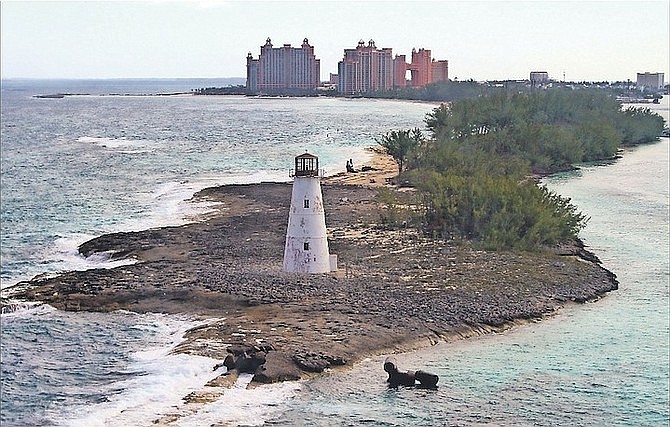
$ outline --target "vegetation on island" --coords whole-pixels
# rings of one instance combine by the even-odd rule
[[[194,89],[191,91],[196,95],[247,95],[248,93],[245,85],[230,85],[232,86],[220,87],[210,87]]]
[[[508,92],[527,93],[539,90],[550,90],[591,91],[596,90],[614,97],[619,97],[638,100],[643,99],[650,101],[662,99],[663,93],[668,93],[668,86],[660,90],[656,90],[651,88],[637,87],[634,83],[622,81],[614,82],[569,82],[553,80],[541,83],[536,86],[528,80],[506,80],[478,82],[471,79],[463,81],[453,80],[436,82],[420,87],[413,87],[409,86],[368,92],[363,96],[374,98],[418,100],[436,102],[450,102],[464,99],[468,99]]]
[[[577,163],[614,158],[619,147],[654,141],[663,128],[663,118],[647,109],[623,109],[613,97],[598,91],[549,90],[528,93],[506,92],[441,105],[427,115],[426,124],[430,134],[428,139],[417,129],[390,132],[376,140],[399,164],[399,181],[417,189],[423,209],[416,222],[428,233],[445,238],[471,240],[484,249],[517,249],[528,250],[575,239],[588,220],[570,201],[539,185],[531,176],[570,169]],[[388,206],[392,205],[387,194],[382,196]]]

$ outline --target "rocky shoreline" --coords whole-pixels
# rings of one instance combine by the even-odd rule
[[[428,238],[409,228],[394,229],[380,225],[388,207],[377,201],[377,186],[387,178],[372,170],[369,174],[343,174],[327,180],[322,185],[331,252],[338,255],[340,268],[336,273],[307,275],[282,272],[282,258],[291,188],[287,183],[266,183],[208,188],[196,194],[193,200],[213,202],[217,208],[200,221],[182,226],[104,235],[80,245],[82,256],[106,252],[114,258],[134,258],[136,263],[107,270],[72,271],[52,278],[37,278],[14,286],[12,298],[47,303],[62,310],[158,312],[187,314],[208,320],[203,326],[190,330],[175,351],[225,359],[229,369],[255,373],[255,384],[297,379],[341,365],[350,365],[368,355],[413,349],[438,342],[503,330],[517,323],[541,319],[569,303],[593,301],[618,287],[615,275],[601,266],[596,256],[585,250],[581,242],[536,252],[490,252],[473,249],[466,243],[457,244]],[[209,385],[213,387],[229,384],[231,376],[221,377]],[[391,188],[399,199],[411,200],[409,192]],[[190,396],[194,402],[208,397]]]

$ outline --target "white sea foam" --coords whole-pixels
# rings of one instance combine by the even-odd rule
[[[70,234],[72,235],[58,237],[51,245],[42,249],[38,254],[38,258],[45,260],[40,264],[33,266],[33,271],[20,276],[16,276],[11,279],[3,279],[0,285],[0,289],[5,290],[23,281],[28,281],[37,277],[44,278],[55,276],[63,272],[72,271],[79,271],[91,269],[110,269],[120,266],[134,264],[136,260],[129,258],[111,260],[113,252],[106,252],[96,253],[86,258],[80,254],[78,248],[81,244],[95,237],[96,236],[85,234]]]
[[[22,317],[30,315],[38,315],[55,311],[56,309],[50,305],[37,302],[32,302],[13,300],[11,298],[6,301],[6,305],[2,307],[1,314],[3,321],[6,321],[13,318]]]
[[[128,378],[105,386],[108,390],[108,401],[102,403],[74,408],[65,413],[59,424],[71,426],[96,426],[151,425],[153,421],[180,408],[183,404],[183,398],[191,392],[199,390],[209,381],[224,372],[226,368],[220,368],[215,371],[213,367],[222,361],[205,357],[182,354],[175,354],[170,351],[183,339],[184,332],[189,329],[203,323],[157,314],[139,316],[138,327],[152,329],[157,336],[158,345],[131,354],[131,363],[126,370],[137,374]]]
[[[158,227],[175,226],[196,222],[215,209],[218,203],[192,200],[193,195],[204,188],[223,185],[288,181],[288,173],[260,171],[254,173],[204,177],[199,179],[167,182],[160,185],[141,202],[147,206],[147,210],[134,218],[128,219],[109,229],[101,230],[101,233],[140,231]],[[1,279],[0,289],[5,289],[13,286],[22,281],[29,281],[37,275],[56,275],[62,272],[95,269],[108,269],[133,264],[137,261],[131,258],[112,260],[112,252],[95,253],[88,257],[81,256],[78,249],[81,244],[98,236],[82,233],[73,233],[68,235],[58,237],[53,243],[39,251],[39,258],[44,262],[35,264],[31,270],[25,274],[15,276],[10,279]]]
[[[184,333],[189,329],[206,323],[160,314],[141,315],[125,313],[130,316],[137,316],[138,320],[134,327],[155,335],[156,346],[133,353],[127,371],[137,373],[126,379],[104,386],[108,400],[98,404],[69,408],[63,413],[57,415],[59,425],[76,426],[87,426],[151,425],[158,420],[173,420],[169,425],[182,426],[194,426],[220,424],[229,425],[261,425],[280,414],[283,408],[282,404],[295,395],[301,388],[301,382],[288,382],[246,389],[253,376],[249,374],[241,374],[235,384],[229,389],[216,389],[221,395],[215,402],[200,404],[185,403],[184,399],[190,392],[205,392],[213,390],[206,383],[225,372],[225,367],[213,370],[214,365],[220,364],[221,360],[184,354],[174,354],[171,350],[182,341]]]
[[[302,386],[300,382],[285,382],[277,384],[262,385],[248,390],[247,386],[253,375],[246,374],[240,376],[234,387],[226,390],[222,396],[214,402],[206,405],[191,415],[185,416],[176,421],[173,425],[186,427],[193,426],[220,425],[234,425],[255,426],[264,425],[268,421],[282,412],[282,403],[295,396]]]
[[[56,240],[48,255],[52,258],[59,259],[53,264],[58,270],[63,271],[95,269],[101,268],[105,269],[114,268],[119,266],[132,264],[136,262],[134,259],[126,259],[112,260],[113,251],[105,252],[95,253],[87,257],[82,256],[78,251],[78,247],[83,243],[95,237],[94,236],[83,234],[78,234],[61,237]]]
[[[98,137],[93,137],[85,136],[77,139],[77,142],[90,144],[118,151],[122,153],[144,153],[153,151],[152,142],[147,140],[140,140],[128,139],[124,137],[120,138]]]
[[[130,219],[121,224],[118,231],[138,231],[160,227],[181,225],[196,221],[204,215],[214,210],[218,203],[203,201],[192,201],[193,194],[206,188],[223,185],[256,183],[266,181],[279,182],[288,180],[288,175],[284,176],[279,173],[262,171],[256,173],[206,177],[199,178],[195,180],[174,181],[161,184],[149,195],[149,210],[139,218]]]

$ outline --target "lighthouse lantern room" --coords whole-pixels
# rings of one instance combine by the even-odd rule
[[[303,154],[295,157],[295,171],[294,176],[303,177],[319,177],[319,164],[318,157],[314,155],[307,153]]]
[[[325,273],[336,269],[336,257],[329,254],[324,208],[320,182],[319,161],[317,156],[307,153],[295,157],[295,169],[291,175],[294,179],[293,183],[284,254],[283,269],[288,272],[315,273]],[[335,265],[332,269],[331,263]]]

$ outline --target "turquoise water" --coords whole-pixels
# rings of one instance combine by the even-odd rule
[[[536,426],[575,425],[668,426],[669,319],[668,138],[630,150],[612,165],[591,165],[547,180],[548,187],[569,198],[592,219],[580,237],[620,279],[620,288],[598,302],[568,307],[551,319],[482,338],[442,344],[421,351],[397,355],[401,368],[429,370],[440,375],[439,390],[387,389],[382,365],[385,355],[369,358],[345,374],[327,376],[308,382],[266,386],[247,391],[243,382],[212,404],[188,411],[180,399],[218,374],[211,369],[218,360],[172,355],[169,351],[194,320],[151,315],[62,313],[44,307],[2,316],[2,425],[148,425],[168,412],[181,414],[173,425],[359,425],[392,426],[471,425]],[[328,99],[251,99],[240,97],[102,97],[103,93],[190,90],[183,82],[40,82],[2,82],[2,287],[36,274],[74,268],[111,267],[105,259],[83,259],[76,254],[76,244],[105,232],[180,223],[208,208],[185,202],[197,189],[222,183],[286,179],[294,156],[307,149],[318,154],[331,174],[344,169],[346,158],[365,159],[364,147],[374,145],[374,138],[389,130],[420,126],[431,105],[406,102]],[[32,99],[33,93],[80,92],[78,88],[95,95],[52,99]],[[668,120],[668,96],[658,108]]]
[[[422,369],[440,375],[439,390],[433,391],[408,389],[390,390],[385,387],[384,356],[370,358],[347,375],[328,377],[312,382],[277,423],[281,425],[352,425],[419,426],[442,425],[467,426],[487,424],[509,426],[546,426],[569,425],[600,426],[666,426],[670,424],[669,403],[670,336],[669,269],[669,166],[668,137],[658,143],[627,150],[622,159],[607,165],[588,165],[576,172],[559,175],[545,180],[549,188],[571,199],[591,219],[581,235],[587,246],[599,256],[605,267],[616,273],[620,282],[619,289],[597,302],[565,308],[559,315],[542,322],[515,328],[508,332],[455,343],[444,343],[423,351],[398,355],[399,364],[406,369]],[[668,101],[667,96],[659,111],[668,119]]]

